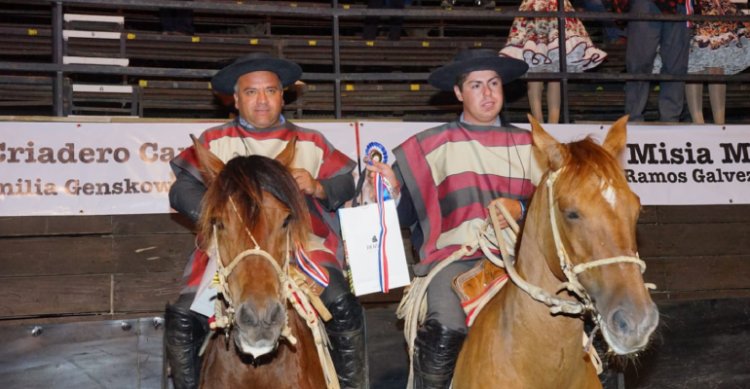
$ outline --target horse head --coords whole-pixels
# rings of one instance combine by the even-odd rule
[[[537,219],[538,224],[549,226],[550,230],[546,235],[554,238],[539,244],[545,246],[547,265],[555,276],[593,312],[606,341],[614,352],[621,355],[637,352],[645,347],[658,323],[658,311],[644,283],[642,273],[645,269],[645,263],[639,259],[636,241],[636,225],[641,206],[639,198],[629,187],[617,157],[626,145],[626,116],[620,119],[610,128],[602,145],[598,145],[589,138],[568,144],[559,143],[551,136],[529,115],[534,142],[541,164],[550,168],[538,189],[539,200],[548,204],[549,214],[529,214],[529,218],[547,218],[546,224]]]
[[[225,330],[232,329],[230,333],[238,350],[255,358],[274,351],[287,326],[286,292],[284,282],[291,253],[297,246],[305,243],[310,223],[308,210],[288,167],[294,157],[296,138],[289,142],[276,160],[256,155],[234,157],[225,164],[193,137],[195,151],[207,190],[202,201],[202,212],[198,227],[207,244],[206,250],[218,257],[218,287],[225,304]]]

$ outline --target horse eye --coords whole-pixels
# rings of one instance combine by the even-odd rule
[[[284,220],[282,227],[283,228],[287,228],[289,225],[292,219],[292,215],[288,215]]]
[[[574,211],[567,211],[565,215],[566,215],[566,218],[572,220],[579,219],[580,216],[579,216],[578,212]]]

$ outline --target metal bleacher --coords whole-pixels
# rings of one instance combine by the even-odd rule
[[[364,1],[339,1],[334,9],[331,1],[261,1],[197,0],[189,2],[164,1],[160,4],[176,7],[192,7],[195,35],[163,34],[154,5],[144,0],[69,0],[24,2],[20,0],[0,2],[0,114],[122,115],[148,117],[225,117],[231,109],[226,96],[215,96],[207,83],[214,72],[238,56],[251,51],[262,51],[295,61],[304,68],[303,85],[292,93],[294,99],[287,102],[286,113],[300,118],[335,117],[398,117],[417,120],[443,119],[452,116],[460,107],[451,95],[440,93],[425,82],[430,71],[450,60],[459,49],[473,47],[502,49],[517,4],[498,0],[492,8],[472,6],[471,2],[459,2],[451,8],[441,7],[441,1],[414,1],[404,13],[404,34],[399,41],[391,41],[382,36],[370,41],[360,38],[364,17],[374,13],[386,15],[388,10],[368,10]],[[565,81],[568,121],[615,120],[623,112],[624,46],[602,44],[598,24],[585,22],[595,42],[608,53],[608,59],[596,69]],[[747,107],[746,88],[742,82],[727,83],[727,121],[738,122],[746,120],[742,113]],[[524,120],[528,108],[523,81],[506,89],[505,114],[512,120]],[[55,14],[63,15],[60,23],[61,63],[55,63]],[[655,91],[648,102],[647,118],[656,118]],[[545,81],[561,76],[550,74],[541,76]]]

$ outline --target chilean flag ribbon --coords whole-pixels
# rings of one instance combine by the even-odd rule
[[[296,249],[295,257],[298,267],[309,277],[314,281],[323,287],[327,287],[329,283],[329,279],[327,274],[320,266],[310,259],[306,252],[298,245]]]
[[[390,198],[390,194],[387,189],[385,180],[380,173],[376,173],[375,177],[376,199],[378,208],[380,231],[378,243],[378,256],[379,274],[380,286],[383,293],[389,293],[388,265],[388,259],[386,245],[387,228],[386,224],[384,206],[384,201]]]

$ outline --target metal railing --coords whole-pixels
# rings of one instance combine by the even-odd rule
[[[52,16],[52,63],[0,61],[0,71],[30,71],[54,74],[53,96],[54,112],[56,116],[64,116],[64,101],[63,81],[66,74],[89,74],[186,78],[210,78],[217,70],[201,69],[153,67],[114,67],[101,65],[63,64],[63,24],[62,20],[63,6],[86,6],[98,9],[123,9],[156,10],[161,8],[190,9],[208,14],[227,15],[262,15],[268,17],[306,17],[330,20],[332,28],[332,46],[331,59],[334,71],[327,73],[304,73],[304,79],[314,81],[330,81],[334,83],[335,117],[342,118],[341,83],[347,81],[425,81],[430,73],[341,72],[340,19],[372,17],[390,17],[397,16],[409,20],[496,21],[509,21],[516,17],[553,17],[558,19],[560,47],[564,47],[565,36],[564,25],[565,18],[599,21],[603,20],[702,21],[731,20],[750,21],[749,15],[722,16],[646,14],[620,14],[601,12],[563,12],[563,2],[559,2],[558,12],[521,12],[508,8],[479,9],[408,8],[401,10],[349,7],[340,5],[338,0],[332,0],[330,8],[265,4],[195,1],[188,2],[167,0],[158,2],[147,0],[29,0],[28,4],[50,4]],[[750,80],[750,74],[724,75],[693,74],[681,75],[609,73],[568,73],[566,67],[565,50],[560,50],[560,72],[526,74],[527,79],[547,81],[552,80],[561,80],[562,122],[569,123],[568,94],[568,80],[607,81],[629,81],[633,80],[660,81],[718,82],[726,83],[743,82]]]

